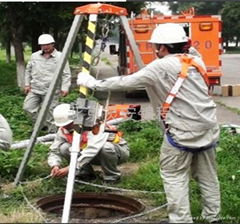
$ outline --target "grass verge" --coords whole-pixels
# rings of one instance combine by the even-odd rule
[[[139,168],[129,175],[124,176],[121,182],[115,186],[129,189],[149,191],[163,191],[163,184],[159,174],[159,155],[162,136],[155,121],[148,122],[132,122],[123,124],[121,128],[125,133],[125,137],[128,141],[131,149],[131,153],[130,162],[138,164]],[[240,184],[240,158],[239,154],[240,144],[240,140],[239,135],[234,135],[222,129],[217,155],[219,177],[221,186],[222,202],[222,211],[221,213],[224,223],[240,223],[240,217],[239,212],[240,202],[239,194]],[[0,176],[1,180],[0,199],[0,219],[2,223],[11,222],[43,222],[42,218],[33,212],[25,201],[20,187],[13,187],[12,184],[23,155],[24,150],[11,150],[9,151],[0,151]],[[25,96],[16,86],[15,63],[5,65],[4,60],[0,60],[0,74],[6,74],[1,76],[0,89],[1,98],[0,99],[0,112],[7,118],[14,133],[14,140],[22,140],[28,138],[31,124],[22,109],[23,100]],[[27,184],[23,185],[23,190],[30,202],[34,204],[41,197],[65,192],[66,184],[66,180],[50,179],[46,179],[42,182],[40,178],[46,177],[49,173],[49,169],[47,162],[48,145],[36,145],[24,175],[24,181],[31,181]],[[191,180],[191,198],[192,212],[194,217],[199,220],[201,209],[201,201],[199,197],[199,188],[195,182]],[[155,195],[145,194],[140,196],[152,206],[158,206],[166,202],[165,194]],[[94,187],[76,184],[75,191],[82,192],[99,192],[104,190]],[[79,91],[75,90],[62,102],[70,102],[76,99]],[[166,217],[166,212],[161,212],[157,215],[153,214],[149,217],[153,220],[159,220]],[[99,179],[95,183],[102,183]],[[38,179],[41,181],[33,181]]]

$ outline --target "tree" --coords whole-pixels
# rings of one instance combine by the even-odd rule
[[[1,36],[2,42],[6,48],[9,41],[6,34],[10,33],[10,38],[15,50],[16,68],[17,78],[19,87],[23,87],[24,83],[24,73],[25,69],[23,41],[28,42],[30,41],[32,46],[32,50],[35,51],[40,48],[37,43],[38,36],[42,33],[46,33],[50,32],[54,34],[57,43],[59,33],[63,30],[67,32],[70,26],[73,16],[73,3],[13,3],[0,3]],[[69,9],[68,16],[68,20],[61,15],[64,15],[64,9]],[[59,26],[64,27],[60,30]]]
[[[1,17],[4,18],[1,23],[1,27],[3,28],[3,32],[10,33],[10,38],[14,46],[16,61],[17,82],[19,87],[23,87],[24,83],[23,81],[24,79],[24,73],[25,67],[24,63],[23,44],[22,46],[23,38],[23,30],[24,26],[23,25],[25,17],[24,16],[21,12],[16,13],[16,9],[18,9],[19,3],[12,4],[6,3],[0,3],[0,7]],[[5,41],[9,41],[6,37]]]
[[[219,2],[207,1],[209,2],[201,1],[198,1],[194,2],[169,2],[169,7],[171,11],[172,9],[173,14],[180,14],[182,10],[183,11],[184,11],[192,7],[194,7],[196,12],[196,14],[207,15],[211,15],[220,14],[221,9],[222,10],[224,2]]]
[[[240,36],[240,23],[239,25],[240,17],[240,2],[226,2],[224,5],[222,12],[222,17],[224,22],[223,25],[223,36],[225,40],[226,46],[227,49],[228,47],[229,40],[230,41],[235,41],[236,45],[237,48]]]
[[[20,2],[14,3],[6,3],[0,2],[0,21],[1,32],[3,29],[5,33],[9,32],[15,51],[15,55],[17,67],[17,78],[19,87],[23,87],[24,81],[23,83],[25,65],[24,60],[24,53],[23,42],[31,43],[32,51],[36,51],[39,47],[37,43],[38,36],[43,33],[49,33],[53,34],[58,49],[61,50],[64,43],[73,20],[74,14],[73,16],[74,9],[78,6],[85,5],[85,3],[63,2],[40,2],[24,3]],[[143,6],[145,5],[144,2],[131,2],[127,3],[113,3],[116,5],[127,8],[129,12],[132,11],[138,13]],[[5,37],[3,42],[7,42],[7,37]]]

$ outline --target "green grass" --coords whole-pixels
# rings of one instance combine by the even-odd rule
[[[222,102],[218,100],[216,101],[215,102],[220,105],[233,112],[240,115],[240,110],[237,108],[227,106],[227,105]]]
[[[130,175],[124,176],[122,180],[117,186],[129,189],[151,191],[163,191],[163,184],[159,174],[159,159],[160,147],[162,140],[162,135],[155,121],[145,122],[135,122],[131,121],[121,125],[121,128],[124,132],[124,137],[129,143],[131,151],[130,162],[138,163],[139,169]],[[222,201],[222,210],[221,215],[226,223],[240,223],[240,217],[239,213],[240,201],[239,193],[240,185],[240,155],[239,151],[240,147],[240,137],[222,130],[221,135],[220,144],[218,148],[217,156],[219,177],[221,187]],[[23,111],[22,107],[25,96],[16,86],[15,63],[6,64],[4,58],[2,58],[3,53],[0,50],[0,95],[0,111],[8,120],[14,134],[14,140],[22,140],[30,137],[28,132],[31,127],[31,123],[28,119]],[[13,181],[24,153],[24,150],[11,150],[9,151],[0,151],[0,176],[2,188],[0,191],[0,213],[9,216],[17,211],[22,212],[22,210],[27,213],[29,209],[23,198],[20,187],[9,187]],[[34,149],[24,175],[24,180],[30,181],[47,176],[50,172],[47,161],[48,146],[42,145],[36,145]],[[33,182],[23,186],[23,190],[30,201],[34,202],[39,198],[49,195],[65,192],[65,180],[60,179],[48,179],[43,181]],[[193,217],[200,217],[201,207],[199,193],[199,188],[195,182],[191,180],[191,202]],[[155,195],[145,194],[141,196],[152,203],[153,205],[158,206],[166,202],[165,195]],[[94,187],[76,184],[75,191],[83,192],[94,191],[98,192],[103,190]],[[62,100],[62,102],[71,102],[78,97],[78,90],[74,90],[70,95]],[[99,179],[95,183],[101,183]]]
[[[228,47],[226,50],[225,54],[240,54],[240,47],[235,48],[237,47]]]
[[[2,60],[0,60],[0,68],[1,84],[1,89],[4,88],[9,88],[13,87],[17,85],[16,79],[16,75],[15,62],[11,62],[10,64],[6,64],[6,62]]]

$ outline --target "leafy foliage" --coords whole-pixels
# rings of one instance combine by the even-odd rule
[[[131,149],[130,154],[131,152],[130,160],[135,162],[150,158],[152,157],[159,156],[160,151],[160,147],[162,140],[162,134],[156,121],[151,121],[143,123],[137,121],[132,120],[125,122],[120,126],[120,130],[124,130],[124,138],[128,141],[130,149]]]
[[[6,151],[0,150],[0,173],[1,178],[6,179],[9,181],[13,181],[13,179],[15,176],[20,165],[24,152],[25,151],[20,149],[18,150],[12,150]],[[48,147],[43,145],[36,145],[33,153],[28,164],[28,166],[26,172],[26,176],[31,179],[32,176],[34,178],[48,175],[49,171],[49,169],[47,163],[47,159]]]
[[[120,128],[124,133],[124,138],[128,141],[131,151],[130,160],[139,163],[139,169],[129,176],[124,176],[119,184],[120,187],[137,190],[158,191],[163,191],[163,185],[162,180],[159,175],[159,153],[162,140],[162,134],[159,129],[157,122],[153,121],[145,122],[133,121],[129,121],[122,124]],[[218,172],[221,187],[222,203],[222,213],[223,221],[227,223],[240,223],[239,211],[240,201],[239,197],[240,179],[240,167],[239,169],[240,159],[239,153],[240,145],[240,140],[239,135],[232,134],[225,130],[221,130],[221,134],[220,143],[217,149]],[[14,73],[14,64],[5,65],[0,59],[0,69],[1,75],[0,92],[1,96],[0,101],[1,106],[0,111],[8,120],[14,134],[14,140],[26,139],[29,135],[29,131],[31,128],[31,123],[27,118],[22,109],[23,101],[25,97],[21,91],[15,87],[16,85]],[[23,197],[20,187],[16,187],[6,190],[7,183],[13,181],[23,156],[24,150],[12,150],[8,151],[0,151],[0,176],[1,180],[0,199],[0,214],[8,215],[21,208],[28,211],[27,205],[23,202]],[[65,192],[66,182],[64,179],[51,179],[35,182],[24,185],[23,189],[29,200],[33,201],[41,197]],[[47,164],[47,160],[48,146],[42,145],[36,145],[26,169],[24,177],[28,181],[47,176],[49,173],[49,168]],[[201,210],[201,202],[199,188],[195,182],[191,180],[191,198],[192,212],[195,217],[199,217]],[[75,184],[75,190],[80,192],[93,191],[97,192],[103,190],[90,186],[86,186]],[[162,204],[166,202],[165,195],[160,193],[160,195],[150,196],[154,200],[155,204]],[[73,91],[71,95],[64,99],[63,102],[72,102],[78,93]],[[144,198],[150,198],[147,193]]]
[[[14,134],[14,136],[15,140],[19,139],[25,139],[29,137],[29,131],[31,131],[31,123],[29,119],[26,115],[23,109],[22,109],[24,98],[25,97],[22,92],[18,91],[20,90],[16,88],[12,88],[8,89],[0,90],[0,93],[2,97],[0,99],[0,104],[2,105],[0,108],[0,113],[7,119]]]
[[[228,48],[228,42],[231,41],[235,41],[237,47],[240,36],[239,26],[240,9],[239,11],[240,4],[239,2],[225,1],[220,2],[218,1],[197,1],[193,2],[169,2],[170,9],[176,14],[177,13],[178,14],[185,10],[189,9],[190,7],[194,7],[197,15],[220,15],[222,16],[223,26],[223,38],[226,45]]]
[[[0,66],[1,82],[1,89],[4,88],[12,88],[8,86],[11,85],[13,85],[13,83],[15,87],[16,85],[16,78],[15,63],[12,63],[8,64],[5,62],[1,60],[0,61]],[[3,55],[1,50],[0,53],[0,57],[4,56]]]
[[[240,160],[240,140],[239,135],[230,133],[226,130],[222,130],[221,134],[221,138],[220,144],[218,150],[218,166],[220,183],[222,198],[222,204],[223,208],[222,215],[224,217],[239,217],[238,209],[240,204],[240,199],[237,195],[239,194],[240,178],[240,166],[239,168]],[[233,222],[236,220],[232,220]]]
[[[240,3],[238,2],[226,2],[222,11],[222,17],[224,22],[223,25],[223,35],[226,41],[232,41],[236,40],[236,42],[238,42],[240,38],[240,26],[238,21],[240,20]]]
[[[175,13],[179,14],[180,12],[188,9],[192,7],[194,7],[198,15],[206,15],[204,14],[212,15],[219,14],[223,6],[224,2],[206,2],[202,1],[184,2],[180,2],[182,3],[175,1],[177,2],[169,2],[170,9]]]

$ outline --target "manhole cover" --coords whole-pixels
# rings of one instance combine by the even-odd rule
[[[102,193],[74,193],[73,196],[70,217],[77,219],[94,219],[114,217],[122,217],[139,213],[144,210],[145,206],[138,201],[130,197],[123,196],[114,194]],[[57,215],[57,216],[61,216],[62,214],[65,196],[64,193],[60,195],[56,195],[45,197],[39,200],[37,204],[42,210],[48,213],[53,213]]]

